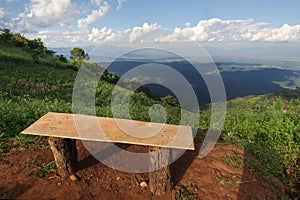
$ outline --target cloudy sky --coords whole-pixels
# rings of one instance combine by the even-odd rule
[[[98,44],[104,41],[127,42],[147,42],[146,37],[152,34],[151,42],[195,41],[222,48],[239,49],[238,46],[248,46],[263,47],[274,50],[273,45],[279,48],[283,45],[285,49],[294,49],[288,51],[294,58],[298,57],[296,51],[300,45],[300,1],[292,0],[262,0],[243,1],[239,0],[192,0],[186,1],[176,0],[0,0],[0,27],[9,28],[30,38],[40,37],[49,47],[60,47]],[[287,57],[286,50],[284,50],[282,56]]]

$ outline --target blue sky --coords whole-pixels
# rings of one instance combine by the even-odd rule
[[[112,8],[103,18],[98,20],[98,25],[108,26],[117,30],[120,29],[140,25],[146,22],[152,23],[156,22],[167,28],[172,28],[178,26],[183,26],[186,22],[197,23],[198,21],[203,19],[218,18],[225,20],[242,19],[254,18],[254,21],[271,23],[275,26],[279,26],[286,23],[292,25],[299,24],[300,14],[299,10],[300,6],[300,1],[292,0],[276,0],[268,1],[254,0],[250,1],[232,0],[191,0],[187,1],[181,0],[129,0],[122,4],[122,9],[117,10],[115,9],[118,5],[118,0],[109,0],[108,2]],[[25,5],[31,2],[28,0],[0,0],[0,7],[4,8],[10,13],[9,17],[13,18],[24,11]],[[90,10],[94,7],[89,0],[73,0],[72,2],[78,5],[78,11],[84,10],[86,5]],[[82,12],[81,17],[85,14],[81,11]]]
[[[219,18],[224,20],[241,19],[246,19],[253,18],[254,21],[271,23],[276,26],[279,26],[287,23],[291,25],[299,24],[300,14],[299,10],[300,6],[299,1],[295,1],[289,0],[285,1],[275,0],[271,1],[255,0],[248,1],[238,0],[191,0],[187,1],[181,0],[153,0],[149,1],[141,0],[133,0],[127,2],[123,9],[116,13],[110,13],[107,19],[114,26],[124,27],[124,23],[117,23],[114,18],[124,19],[128,25],[139,25],[146,21],[151,22],[157,22],[165,27],[170,28],[178,26],[182,26],[187,22],[196,23],[200,20],[204,19]]]
[[[292,0],[274,0],[270,1],[254,0],[250,1],[234,0],[191,0],[187,1],[179,0],[0,0],[0,28],[9,28],[30,38],[40,37],[49,47],[80,46],[98,44],[104,41],[125,42],[147,42],[147,35],[152,34],[157,36],[148,38],[154,42],[194,41],[218,48],[229,49],[239,51],[239,47],[246,47],[257,43],[261,46],[266,46],[274,52],[272,44],[279,50],[283,42],[286,49],[291,48],[288,52],[292,52],[293,58],[298,57],[296,52],[300,46],[300,1]],[[166,28],[170,31],[163,34],[161,30]]]

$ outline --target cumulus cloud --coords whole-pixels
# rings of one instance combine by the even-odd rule
[[[53,25],[57,25],[62,26],[68,25],[72,19],[72,16],[76,14],[77,12],[76,6],[69,0],[30,0],[30,3],[25,6],[25,11],[17,16],[14,20],[17,28],[22,30],[31,31],[35,28],[42,28],[49,27]]]
[[[91,2],[98,6],[98,8],[97,10],[93,10],[86,18],[82,18],[77,21],[78,27],[81,28],[86,28],[92,23],[96,21],[102,17],[107,13],[110,8],[110,6],[106,1],[102,3],[101,4],[101,0],[91,0]]]
[[[135,42],[148,42],[146,41],[163,42],[195,41],[206,42],[232,42],[255,41],[273,42],[290,41],[300,41],[300,25],[291,26],[286,24],[280,27],[270,27],[270,24],[259,22],[261,23],[255,23],[252,19],[242,20],[223,20],[215,18],[216,19],[205,20],[201,20],[194,26],[190,23],[186,23],[184,28],[179,28],[177,27],[166,33],[166,31],[160,31],[160,25],[156,23],[151,24],[145,23],[141,26],[138,26],[121,31],[114,32],[113,30],[106,27],[101,29],[93,28],[91,33],[89,35],[89,41],[95,42],[108,40],[112,41]],[[155,37],[151,37],[154,35],[159,35]]]
[[[141,26],[135,26],[135,27],[120,31],[114,32],[113,31],[113,30],[106,27],[101,28],[101,29],[95,28],[94,27],[88,37],[88,40],[94,42],[112,41],[117,42],[145,42],[148,35],[153,32],[157,31],[160,27],[161,26],[156,23],[151,24],[145,23]]]
[[[91,32],[88,36],[88,41],[95,42],[112,41],[121,41],[121,36],[123,35],[119,32],[120,33],[114,33],[113,30],[106,27],[104,27],[100,29],[96,28],[93,28]]]
[[[38,32],[34,35],[43,39],[47,45],[54,46],[65,46],[78,45],[79,43],[88,44],[95,44],[107,41],[126,43],[135,42],[158,42],[174,42],[187,41],[220,42],[243,42],[260,41],[265,42],[300,41],[300,25],[296,25],[292,26],[287,24],[277,27],[275,27],[269,24],[260,22],[255,22],[251,19],[243,20],[223,20],[215,18],[216,19],[202,20],[195,24],[187,22],[182,28],[177,27],[169,31],[162,29],[158,23],[144,23],[143,25],[121,30],[115,31],[109,27],[76,29],[72,31],[67,30],[55,31],[42,31]],[[92,0],[96,6],[97,3],[102,6],[104,5],[102,1],[98,0]]]
[[[152,24],[144,23],[141,27],[137,26],[132,29],[129,35],[129,40],[130,42],[134,42],[138,40],[141,40],[141,38],[146,36],[146,35],[159,29],[160,27],[161,26],[156,23]]]
[[[249,30],[244,34],[242,36],[244,39],[252,41],[266,41],[270,42],[283,41],[295,41],[300,40],[300,25],[291,26],[287,24],[284,24],[284,25],[278,28],[265,28],[258,31],[255,31]]]
[[[171,34],[161,36],[156,39],[157,42],[164,42],[187,41],[249,41],[293,41],[300,40],[300,25],[290,26],[286,24],[281,27],[267,27],[270,25],[266,23],[255,23],[252,19],[242,20],[223,20],[216,18],[211,19],[199,21],[197,25],[193,26],[189,23],[187,23],[185,28],[180,28],[176,27]]]

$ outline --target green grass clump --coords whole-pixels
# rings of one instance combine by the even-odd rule
[[[30,174],[30,176],[32,176],[38,178],[42,178],[46,177],[52,172],[56,170],[57,168],[55,161],[52,161],[48,163],[48,164],[40,166],[34,169]]]
[[[195,185],[193,184],[191,184],[186,187],[182,185],[181,184],[179,189],[175,194],[175,200],[196,200],[198,199],[196,195],[192,193],[194,192],[192,191],[197,191],[197,189]]]

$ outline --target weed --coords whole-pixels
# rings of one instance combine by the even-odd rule
[[[233,176],[229,176],[225,177],[225,176],[220,177],[216,177],[215,182],[218,185],[222,187],[235,187],[239,186],[242,182],[241,183],[241,178],[235,175],[231,175]]]
[[[186,187],[185,187],[182,185],[180,185],[180,187],[178,191],[176,192],[175,196],[175,200],[197,200],[196,194],[195,196],[190,190],[196,190],[196,186],[193,184],[191,184]]]
[[[236,153],[232,151],[231,152],[229,157],[224,157],[223,160],[225,164],[235,170],[241,169],[244,162],[244,158],[239,155]]]
[[[263,167],[261,163],[258,162],[251,159],[246,159],[245,162],[245,166],[249,169],[253,171],[257,172],[262,175],[262,176],[267,183],[271,184],[277,188],[278,188],[278,184],[276,182],[271,176],[267,168]],[[266,184],[264,183],[263,183],[261,184]]]
[[[45,142],[44,137],[39,136],[23,135],[21,134],[14,138],[15,142],[15,143],[20,145],[20,150],[22,151],[27,150],[31,150],[42,149],[49,148],[49,147]]]
[[[43,178],[49,175],[49,174],[57,169],[55,161],[51,161],[51,162],[45,165],[43,165],[39,167],[38,167],[31,172],[30,175],[31,176],[38,178]]]

